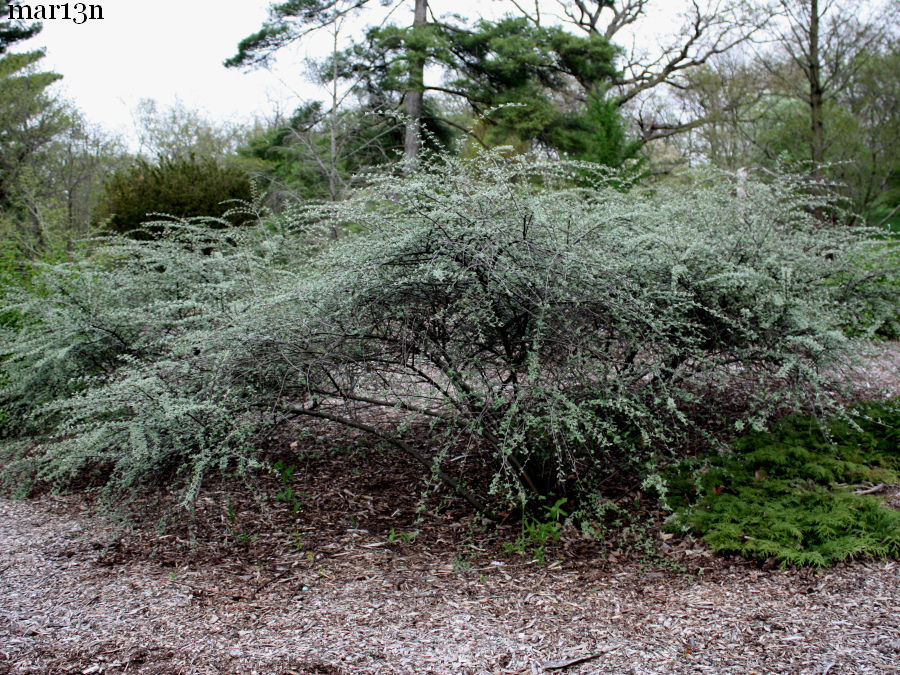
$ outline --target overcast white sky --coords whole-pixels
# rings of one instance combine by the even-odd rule
[[[274,70],[245,71],[225,68],[221,63],[236,52],[238,42],[262,26],[271,0],[88,0],[102,6],[104,19],[77,24],[64,20],[43,21],[43,31],[23,48],[46,47],[42,68],[62,74],[61,93],[79,107],[89,120],[112,130],[125,132],[133,125],[132,114],[141,98],[153,98],[165,106],[178,100],[216,120],[247,121],[258,115],[270,116],[276,109],[292,110],[302,98],[316,97],[318,90],[304,83],[302,54],[285,55]],[[315,50],[315,41],[306,46]]]
[[[44,21],[43,31],[22,48],[46,47],[47,53],[41,67],[62,74],[61,92],[84,112],[88,120],[109,130],[127,135],[133,130],[133,113],[140,98],[153,98],[166,107],[177,100],[217,121],[249,121],[255,116],[270,117],[275,111],[290,112],[304,99],[323,98],[322,92],[304,81],[304,56],[325,56],[332,46],[329,35],[308,38],[293,52],[280,55],[273,70],[245,71],[225,68],[221,63],[236,52],[237,42],[261,27],[272,0],[85,0],[102,7],[104,19],[77,24],[63,19]],[[499,14],[506,4],[497,0],[457,0],[437,9],[462,12],[467,5],[473,12]],[[409,6],[394,15],[398,23],[408,22]],[[672,0],[662,0],[661,6],[671,5]]]

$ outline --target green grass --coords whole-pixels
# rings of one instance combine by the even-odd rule
[[[712,550],[761,559],[774,558],[784,566],[826,566],[855,557],[895,557],[900,555],[900,512],[884,506],[879,497],[855,492],[867,484],[900,482],[900,398],[889,402],[860,405],[852,413],[855,424],[839,419],[823,424],[809,418],[789,417],[769,433],[755,433],[737,440],[730,455],[701,457],[682,462],[669,474],[670,502],[676,513],[668,527],[688,529],[700,535]]]

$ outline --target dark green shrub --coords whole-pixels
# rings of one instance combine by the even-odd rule
[[[118,233],[141,233],[143,224],[163,213],[180,218],[202,217],[223,218],[233,207],[233,200],[249,201],[252,197],[252,185],[244,170],[234,165],[218,163],[212,160],[182,159],[178,160],[162,160],[158,165],[140,159],[131,168],[111,174],[105,182],[103,194],[95,211],[95,220],[103,224],[105,228]],[[237,221],[230,217],[227,222],[234,225]]]
[[[813,419],[796,417],[784,421],[770,433],[756,433],[740,438],[729,455],[704,457],[683,463],[672,475],[670,502],[678,511],[674,523],[695,530],[713,550],[764,559],[772,557],[783,564],[825,566],[856,556],[900,556],[900,513],[882,505],[876,497],[854,492],[848,485],[874,481],[893,482],[900,480],[900,399],[888,404],[872,403],[859,407],[852,419],[838,418],[826,426]]]

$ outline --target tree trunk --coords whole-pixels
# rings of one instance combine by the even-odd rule
[[[415,0],[415,9],[413,27],[413,35],[416,43],[410,50],[409,57],[409,87],[406,93],[406,113],[407,117],[405,139],[405,158],[409,161],[415,160],[419,152],[421,119],[423,110],[424,69],[425,65],[425,59],[415,39],[420,31],[426,24],[427,0]]]
[[[824,162],[824,144],[823,97],[824,92],[821,77],[821,66],[819,49],[820,25],[819,0],[810,0],[809,49],[809,60],[807,74],[810,88],[809,95],[811,142],[811,158],[816,168]]]
[[[338,94],[338,40],[340,25],[339,23],[334,27],[333,36],[331,108],[329,114],[329,137],[330,145],[328,178],[329,188],[329,194],[331,201],[338,201],[338,177],[337,138],[337,120],[339,99]],[[332,225],[332,238],[337,239],[337,231]]]

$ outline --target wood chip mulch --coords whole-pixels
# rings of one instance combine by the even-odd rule
[[[900,568],[896,562],[858,562],[822,572],[771,570],[711,558],[701,551],[684,551],[705,563],[689,573],[629,562],[618,565],[584,560],[547,567],[516,557],[484,558],[464,566],[446,550],[432,555],[426,545],[396,544],[362,531],[348,533],[340,550],[323,548],[314,555],[292,550],[257,561],[244,555],[172,566],[171,559],[135,558],[110,563],[108,524],[75,509],[70,501],[47,497],[32,501],[0,501],[0,673],[481,673],[879,673],[900,672]]]

